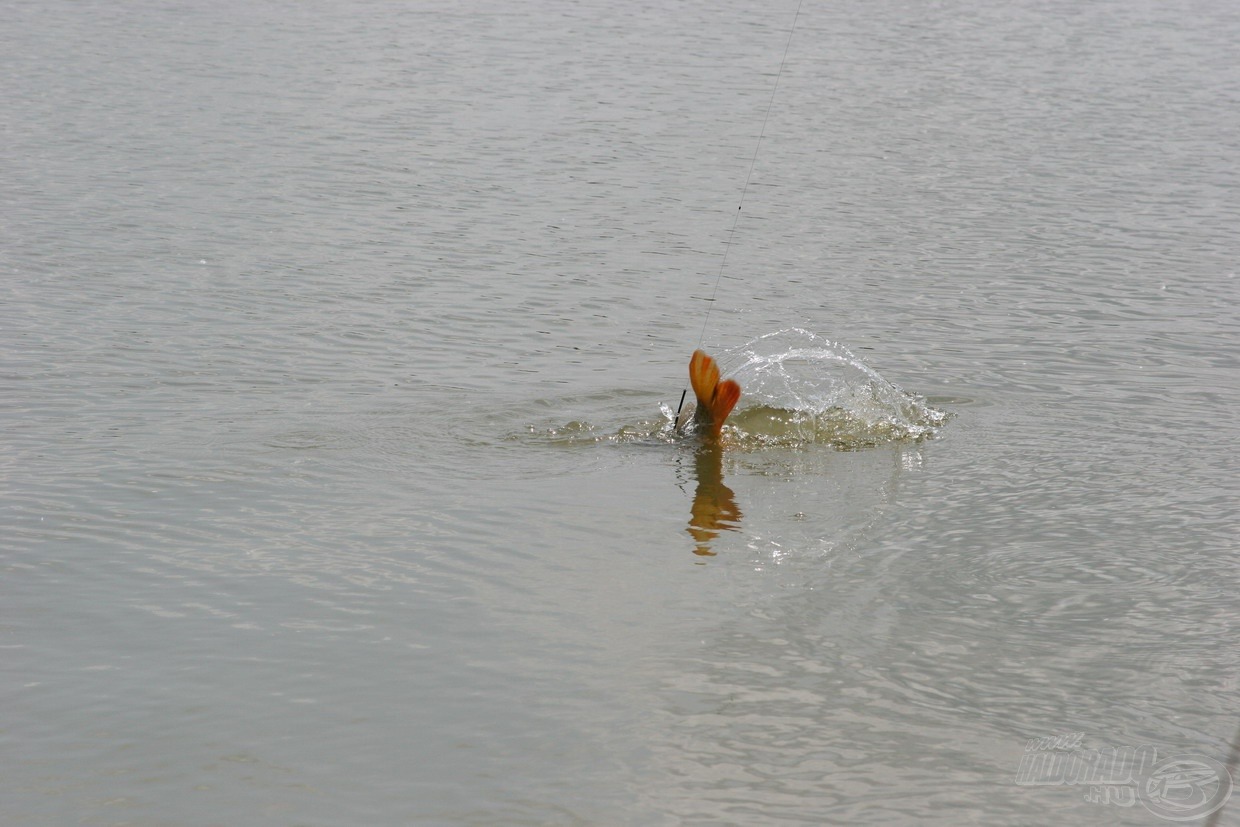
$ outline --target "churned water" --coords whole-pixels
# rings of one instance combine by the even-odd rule
[[[0,822],[17,825],[400,825],[1149,824],[1202,815],[1226,797],[1225,766],[1240,720],[1237,410],[1240,405],[1240,8],[1231,2],[803,2],[789,46],[795,4],[707,3],[129,3],[0,1],[0,411],[0,543],[3,578]],[[699,343],[748,389],[719,449],[676,436],[668,427]],[[755,148],[757,159],[716,295],[720,262]],[[1109,748],[1145,764],[1089,774]],[[789,50],[761,144],[757,141],[786,44]]]

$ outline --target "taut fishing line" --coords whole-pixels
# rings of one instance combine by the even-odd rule
[[[798,4],[778,70],[748,172],[744,184],[733,223],[724,250],[715,285],[707,305],[707,309],[699,337],[698,347],[700,348],[704,340],[704,336],[720,285],[727,258],[737,226],[744,200],[756,162],[762,141],[784,67],[803,0],[798,0]],[[683,390],[673,423],[678,423],[687,393],[687,387]]]

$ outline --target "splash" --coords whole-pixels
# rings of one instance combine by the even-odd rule
[[[897,441],[913,441],[933,437],[945,423],[949,415],[884,379],[843,345],[799,328],[770,333],[722,355],[725,373],[740,382],[744,390],[743,407],[729,420],[740,443],[758,446],[766,444],[791,445],[825,443],[847,451]]]
[[[855,450],[893,442],[917,441],[934,437],[950,416],[884,379],[841,344],[801,329],[787,329],[768,334],[718,356],[725,376],[738,380],[744,390],[738,408],[728,419],[722,435],[726,447],[755,450],[771,446],[796,447],[822,443],[843,450]],[[630,404],[638,400],[602,393],[568,406],[590,408],[586,416],[554,427],[529,426],[525,434],[513,437],[562,446],[605,443],[622,444],[656,444],[677,442],[684,438],[674,427],[675,410],[665,404],[660,405],[661,419],[635,419],[613,431],[590,423],[594,416],[615,417],[617,403]]]

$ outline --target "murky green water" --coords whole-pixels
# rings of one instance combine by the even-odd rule
[[[856,440],[855,397],[831,396],[810,422],[753,387],[721,452],[660,432],[682,391],[795,9],[733,3],[620,8],[596,3],[214,4],[1,3],[0,350],[3,700],[0,816],[10,825],[1164,824],[1147,799],[1128,808],[1088,785],[1038,785],[1019,773],[1029,739],[1080,733],[1079,749],[1138,746],[1225,762],[1238,721],[1236,478],[1240,190],[1240,17],[1231,3],[824,3],[804,2],[702,345],[743,374],[746,342],[798,327],[839,345],[877,376],[951,418],[916,438]],[[843,388],[809,369],[796,387]]]

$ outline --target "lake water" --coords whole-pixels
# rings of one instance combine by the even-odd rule
[[[1240,719],[1240,562],[1237,521],[1240,384],[1240,5],[1222,1],[819,2],[787,3],[418,2],[0,2],[0,95],[0,520],[3,572],[0,816],[11,825],[416,825],[1159,824],[1181,804],[1130,785],[1040,784],[1020,772],[1032,739],[1063,736],[1055,755],[1134,746],[1226,763]],[[675,407],[698,343],[735,368],[748,341],[799,328],[831,341],[949,418],[931,438],[860,442],[731,440],[717,453],[666,436],[660,405]],[[720,260],[758,149],[721,280]],[[703,527],[702,507],[726,517]]]

